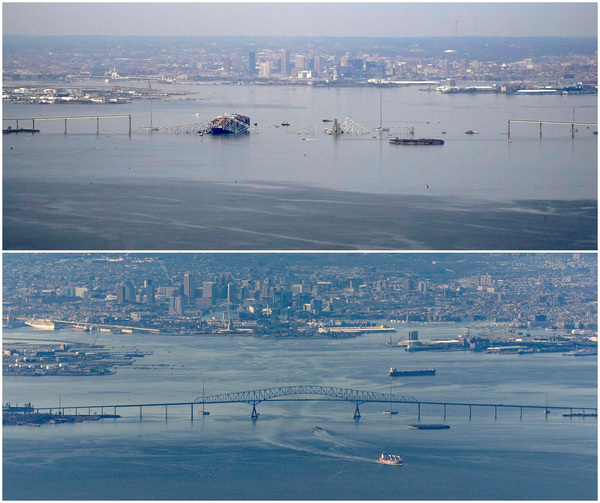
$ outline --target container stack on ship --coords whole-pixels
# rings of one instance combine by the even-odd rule
[[[250,118],[247,116],[236,114],[226,114],[211,120],[209,132],[214,135],[249,134]]]

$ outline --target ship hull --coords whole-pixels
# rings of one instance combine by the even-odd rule
[[[396,138],[389,141],[390,144],[399,145],[444,145],[444,140],[439,139],[423,138],[419,139],[409,138],[400,139],[402,138]]]
[[[430,430],[445,429],[449,429],[450,427],[449,425],[439,424],[412,424],[407,426],[410,429],[426,429]]]
[[[389,372],[388,375],[391,377],[417,376],[430,375],[435,375],[436,369],[428,369],[426,370],[406,370],[402,371],[394,370]]]
[[[56,325],[54,322],[45,320],[30,320],[25,322],[25,325],[29,326],[36,329],[45,330],[54,330],[56,329]]]
[[[210,133],[213,135],[236,135],[249,133],[250,121],[250,117],[237,114],[220,116],[212,120],[210,124]]]

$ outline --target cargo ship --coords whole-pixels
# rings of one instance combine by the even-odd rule
[[[209,132],[214,135],[226,135],[245,134],[249,133],[250,122],[250,118],[247,116],[236,114],[225,114],[210,121],[210,127]]]
[[[388,372],[388,376],[392,377],[405,376],[410,376],[431,375],[435,375],[436,369],[412,370],[398,370],[392,366]]]
[[[55,324],[52,320],[46,319],[31,319],[26,321],[25,320],[25,325],[29,326],[33,328],[44,330],[54,330],[57,328]]]
[[[396,455],[390,454],[383,452],[380,457],[378,461],[383,464],[394,465],[402,465],[403,461],[401,457]]]
[[[412,138],[399,138],[397,137],[390,140],[389,141],[390,144],[399,145],[444,145],[444,140],[439,139],[423,138],[418,139]]]

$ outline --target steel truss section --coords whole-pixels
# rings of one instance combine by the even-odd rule
[[[368,402],[388,402],[392,401],[398,403],[416,403],[417,401],[414,397],[395,395],[373,392],[341,388],[307,385],[309,386],[292,386],[271,388],[239,392],[222,394],[204,397],[198,397],[193,403],[220,403],[245,402],[254,405],[267,400],[286,396],[299,395],[317,395],[328,396],[355,403],[356,405]]]

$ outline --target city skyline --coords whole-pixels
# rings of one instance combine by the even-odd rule
[[[352,2],[227,2],[139,3],[135,2],[103,3],[16,2],[3,4],[3,34],[8,35],[81,35],[216,36],[228,33],[237,36],[298,36],[415,37],[441,36],[452,37],[479,36],[531,36],[588,37],[597,35],[597,4],[593,2],[523,3],[475,2],[471,3],[399,2],[356,3]]]

